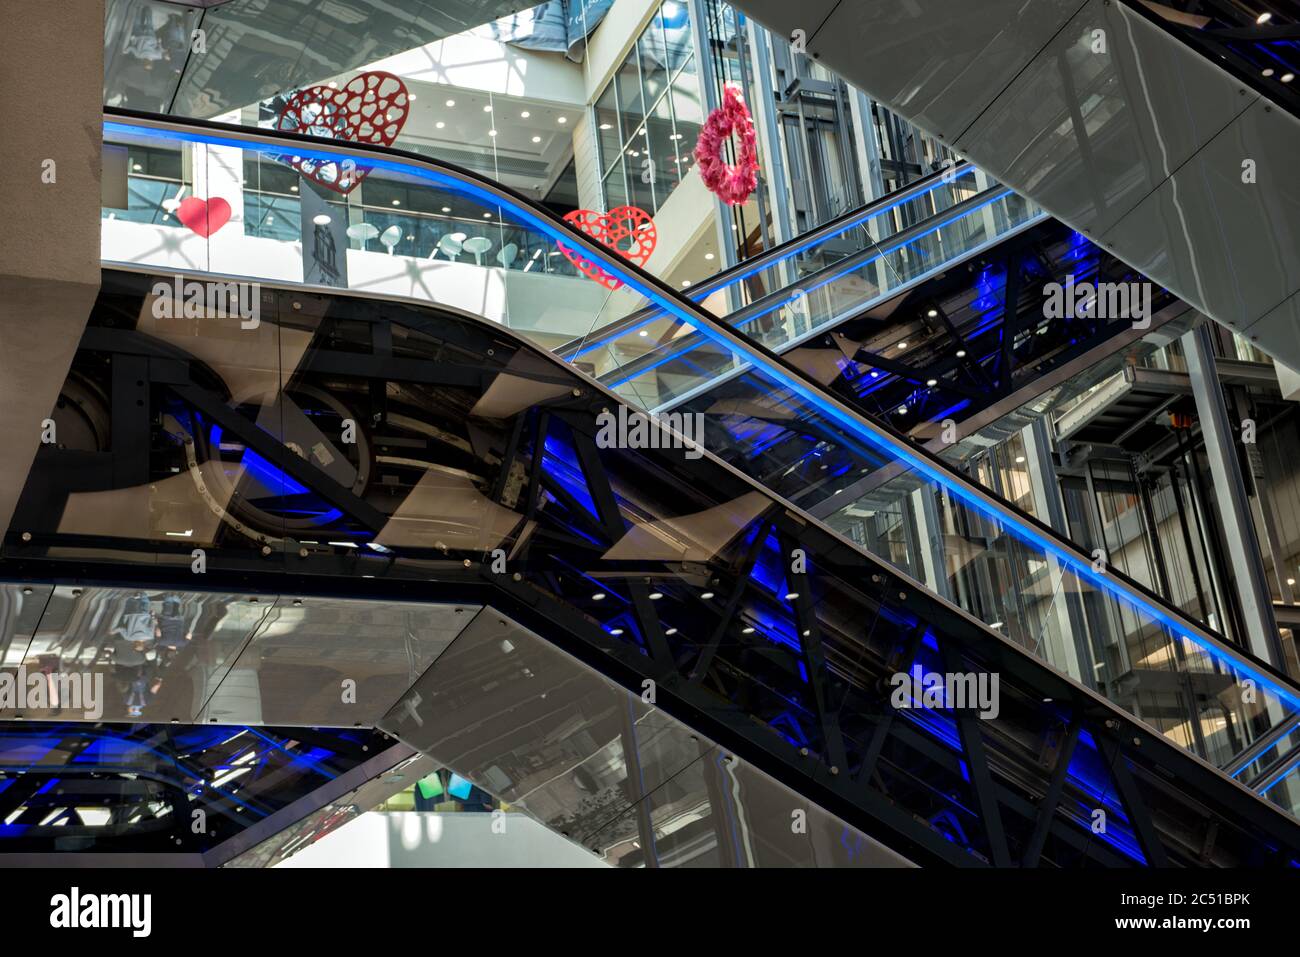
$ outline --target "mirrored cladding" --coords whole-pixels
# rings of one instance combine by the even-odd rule
[[[281,598],[275,602],[212,693],[203,710],[203,722],[339,726],[372,726],[450,644],[477,613],[477,606],[381,602],[313,597],[305,599]]]
[[[95,724],[27,721],[0,725],[0,854],[107,852],[138,855],[165,854],[194,864],[193,855],[215,852],[245,834],[280,829],[278,814],[304,798],[309,803],[332,783],[363,775],[365,763],[391,752],[392,740],[374,731],[261,728],[220,725],[195,726],[145,723]]]

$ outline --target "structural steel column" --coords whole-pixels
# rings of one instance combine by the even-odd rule
[[[1238,463],[1236,444],[1238,434],[1228,415],[1213,353],[1210,326],[1204,324],[1181,337],[1199,421],[1215,489],[1215,501],[1227,544],[1251,652],[1280,670],[1286,670],[1250,504]]]
[[[6,0],[0,42],[0,85],[11,108],[0,143],[0,207],[5,209],[8,227],[0,233],[0,428],[5,454],[0,457],[0,531],[7,529],[38,447],[44,419],[50,417],[81,336],[100,281],[100,217],[104,9],[103,0],[51,4],[45,0]]]

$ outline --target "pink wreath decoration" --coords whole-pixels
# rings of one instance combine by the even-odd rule
[[[707,188],[729,205],[742,205],[757,188],[758,161],[755,129],[751,116],[738,88],[728,84],[724,89],[723,104],[710,113],[702,130],[694,152],[700,174]],[[727,164],[722,157],[723,144],[734,132],[739,138],[738,163],[733,166]]]

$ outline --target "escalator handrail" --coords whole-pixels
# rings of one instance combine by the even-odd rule
[[[562,244],[575,248],[629,288],[727,349],[745,356],[749,364],[823,412],[840,427],[945,488],[952,495],[1069,567],[1077,576],[1130,605],[1217,657],[1226,659],[1245,676],[1256,680],[1300,711],[1300,686],[1249,652],[1230,645],[1159,598],[1143,586],[1114,570],[1094,571],[1092,556],[1034,517],[1025,514],[955,471],[946,462],[886,424],[878,423],[829,393],[786,359],[735,330],[651,274],[595,241],[550,211],[508,187],[452,164],[391,147],[353,144],[290,133],[198,120],[180,119],[106,107],[105,129],[125,119],[157,133],[246,148],[253,145],[282,148],[296,143],[321,155],[356,157],[372,168],[391,168],[483,196]]]
[[[934,188],[948,176],[954,180],[977,171],[971,163],[964,161],[949,169],[936,171],[900,190],[849,211],[806,233],[786,241],[732,266],[693,286],[684,297],[699,302],[720,289],[726,288],[828,239],[835,237]],[[615,321],[600,329],[608,338],[632,329],[646,316],[658,312],[653,309],[643,309]],[[553,350],[564,359],[571,360],[575,354],[586,349],[588,337],[583,335]],[[879,241],[872,239],[864,250],[873,248],[934,219],[929,217]],[[989,188],[975,195],[980,196],[1001,184],[990,183]],[[780,295],[778,290],[768,297]]]

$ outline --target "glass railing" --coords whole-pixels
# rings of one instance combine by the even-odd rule
[[[748,337],[779,353],[833,328],[1039,221],[1046,216],[1035,205],[1002,186],[992,186],[890,236],[864,244],[859,249],[783,285],[768,281],[775,289],[728,313],[722,289],[702,299],[690,296]],[[707,387],[720,376],[735,374],[747,366],[710,353],[707,340],[677,319],[657,310],[637,310],[637,320],[586,338],[562,351],[619,392],[650,408],[665,408]]]
[[[604,435],[629,409],[575,369],[481,318],[373,297],[259,286],[256,318],[198,302],[177,314],[173,273],[108,271],[56,417],[62,441],[38,455],[4,546],[4,561],[37,582],[75,567],[80,580],[144,580],[177,597],[180,618],[200,600],[217,607],[174,635],[150,623],[132,589],[66,589],[68,609],[94,594],[101,614],[73,615],[38,630],[44,664],[113,636],[130,654],[153,659],[137,717],[189,720],[216,702],[246,714],[278,702],[343,720],[336,671],[320,668],[322,635],[331,648],[374,651],[378,693],[360,675],[357,716],[393,704],[389,673],[423,672],[467,626],[456,613],[479,600],[657,699],[657,707],[705,728],[803,794],[852,812],[853,821],[929,860],[1116,864],[1190,862],[1212,845],[1214,863],[1237,865],[1300,855],[1300,829],[1218,772],[762,488],[665,423],[642,422],[642,434]],[[880,690],[899,674],[915,675],[918,689],[942,674],[985,675],[981,696],[882,702]],[[1050,820],[1036,811],[1053,771],[1042,762],[1043,742],[1072,727],[1061,766],[1061,800]],[[495,657],[516,653],[506,622],[489,615],[477,645]],[[670,776],[698,761],[698,751],[681,746],[656,765]],[[1267,686],[1243,734],[1265,723],[1281,692]],[[405,733],[421,734],[414,699],[391,714]],[[510,677],[534,703],[539,674],[516,667]],[[1106,808],[1112,825],[1097,840],[1089,809]],[[1160,786],[1165,769],[1189,784],[1181,793]],[[1213,662],[1216,686],[1225,687],[1238,673]],[[649,295],[655,287],[628,270],[622,277]]]
[[[935,514],[930,528],[920,535],[900,524],[871,549],[1013,642],[1036,653],[1079,682],[1122,699],[1122,687],[1098,684],[1095,676],[1109,664],[1090,651],[1104,644],[1083,642],[1077,622],[1096,621],[1100,634],[1140,635],[1148,664],[1188,678],[1208,673],[1223,715],[1221,722],[1198,709],[1184,722],[1167,722],[1168,737],[1210,760],[1237,743],[1246,744],[1300,707],[1300,693],[1288,680],[1183,616],[1113,569],[1094,567],[1094,559],[905,440],[826,393],[814,379],[507,190],[454,169],[416,158],[294,141],[299,161],[323,164],[353,161],[368,176],[385,176],[436,189],[464,204],[479,202],[487,219],[535,231],[592,263],[619,288],[608,295],[557,295],[554,286],[520,288],[520,274],[508,273],[491,290],[448,281],[428,285],[432,299],[499,321],[505,301],[510,325],[520,326],[520,308],[533,310],[523,334],[545,339],[559,327],[592,329],[604,324],[591,316],[625,316],[649,303],[671,317],[682,335],[698,335],[708,342],[694,350],[695,363],[746,365],[754,388],[749,402],[780,426],[797,421],[810,448],[826,456],[829,477],[843,483],[849,475],[878,474],[880,504],[862,503],[861,507],[900,512],[909,499]],[[165,138],[202,147],[195,170],[219,163],[223,149],[287,155],[285,139],[241,131],[118,120],[107,123],[109,140]],[[232,260],[219,231],[193,242],[187,255],[200,260],[192,268],[256,277],[259,264]],[[714,409],[703,415],[703,445],[743,469],[754,456],[752,444],[739,456],[728,433],[710,422],[734,409]],[[338,454],[330,458],[343,473],[334,499],[316,505],[322,515],[342,508],[341,492],[358,480],[362,459],[344,468]],[[478,542],[491,509],[483,513],[461,511],[456,534]],[[269,434],[255,453],[287,463],[282,447]],[[265,372],[237,376],[242,388],[254,388],[267,377]],[[769,486],[787,497],[808,484],[801,476],[791,490],[778,480]],[[387,298],[398,295],[380,282],[359,285]],[[214,358],[238,366],[247,357],[219,350]],[[302,253],[295,254],[290,282],[303,279]],[[300,425],[302,448],[312,448],[313,431]],[[288,355],[299,356],[307,340],[287,342]],[[599,283],[573,280],[575,290],[605,289]],[[1088,617],[1060,618],[1078,604]],[[262,346],[272,355],[287,348],[283,342]],[[249,548],[277,547],[276,542],[249,542]],[[341,411],[320,411],[328,420],[342,417]],[[1016,613],[1028,616],[1023,622],[1008,624]],[[551,284],[564,277],[534,277]],[[348,285],[358,288],[359,269]]]

